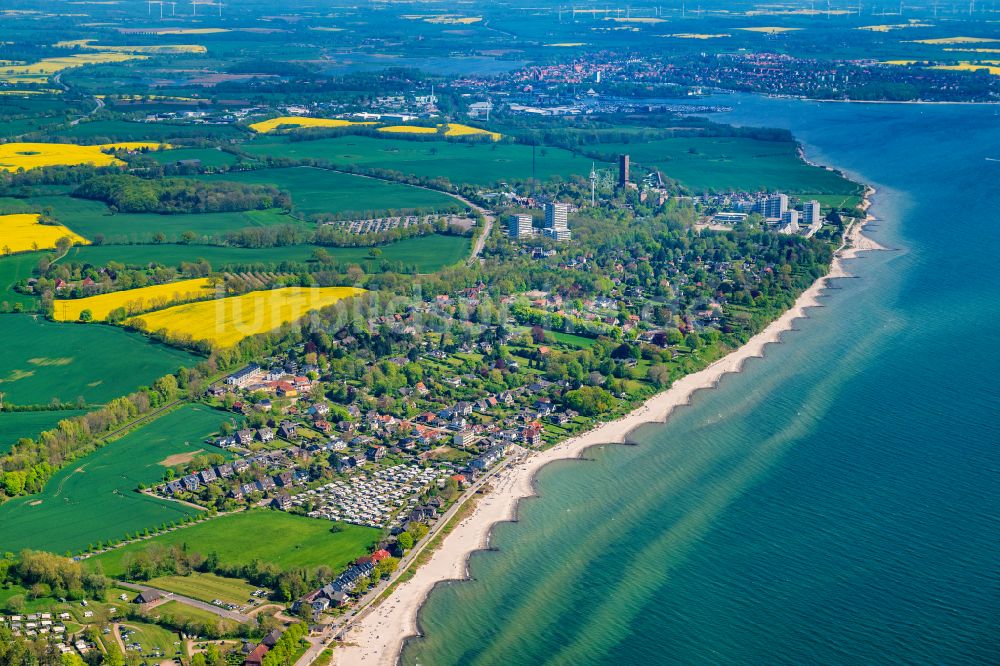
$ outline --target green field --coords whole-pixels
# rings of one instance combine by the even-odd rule
[[[60,131],[60,136],[103,143],[105,139],[117,141],[163,141],[171,139],[194,137],[207,137],[228,139],[246,136],[243,131],[232,125],[202,125],[132,122],[121,120],[98,120],[83,122]]]
[[[406,209],[435,210],[452,206],[466,208],[460,202],[442,193],[406,185],[310,167],[293,167],[228,173],[199,177],[205,180],[220,180],[252,184],[269,184],[291,193],[294,212],[299,215],[314,215],[324,213],[369,215],[393,209],[399,210]]]
[[[0,210],[7,213],[40,211],[48,207],[59,221],[87,239],[94,239],[97,234],[104,234],[106,242],[122,242],[126,243],[149,242],[156,232],[163,232],[169,241],[177,241],[183,232],[192,231],[201,236],[218,237],[229,231],[255,226],[298,224],[294,219],[276,209],[272,210],[169,215],[151,214],[112,214],[103,202],[75,198],[70,196],[54,195],[26,199],[0,198]]]
[[[254,510],[227,515],[189,526],[85,560],[88,564],[101,562],[107,575],[115,577],[124,575],[122,560],[126,553],[144,549],[152,542],[165,545],[186,544],[190,550],[207,554],[215,551],[224,564],[246,564],[258,559],[275,564],[282,568],[329,566],[336,570],[342,569],[349,562],[367,553],[377,541],[382,532],[373,528],[342,524],[339,532],[331,532],[332,523],[271,510]]]
[[[144,583],[154,587],[210,603],[214,602],[216,599],[235,604],[245,604],[252,596],[253,592],[259,588],[239,579],[223,577],[208,573],[196,572],[186,576],[165,576],[152,579]]]
[[[633,166],[633,181],[643,175],[642,167],[659,169],[666,177],[676,180],[694,192],[738,190],[752,191],[765,189],[790,193],[834,194],[851,195],[857,193],[859,186],[831,171],[806,164],[798,156],[796,143],[789,141],[766,141],[742,137],[715,137],[687,136],[640,143],[594,145],[593,152],[603,155],[630,154]]]
[[[179,653],[183,654],[183,645],[179,635],[158,625],[139,622],[129,621],[122,624],[122,628],[135,630],[129,633],[129,637],[124,641],[128,652],[133,652],[146,658],[152,658],[158,661],[162,658],[169,659]],[[133,649],[132,645],[138,643],[139,649]]]
[[[555,342],[574,347],[584,349],[588,349],[594,345],[597,341],[596,339],[577,335],[561,331],[546,330],[546,337],[551,337]]]
[[[203,441],[216,432],[225,415],[204,406],[186,405],[78,460],[56,473],[40,494],[11,500],[0,506],[0,549],[15,552],[23,548],[42,549],[60,553],[81,551],[92,544],[177,520],[197,511],[180,503],[156,499],[134,491],[140,483],[150,484],[161,480],[166,467],[160,463],[171,455],[219,451]]]
[[[72,261],[84,261],[97,265],[104,265],[111,260],[134,266],[144,266],[154,262],[162,265],[179,266],[181,262],[207,260],[214,269],[244,270],[259,267],[273,267],[283,262],[305,262],[311,259],[316,246],[296,245],[261,249],[200,245],[165,244],[161,245],[121,245],[79,246],[72,248],[67,258]],[[374,272],[385,262],[394,265],[401,262],[405,270],[421,273],[430,273],[465,259],[471,251],[471,238],[459,236],[430,235],[411,238],[380,246],[381,256],[376,259],[370,256],[370,248],[352,248],[328,247],[324,248],[336,262],[361,264],[368,272]],[[0,260],[0,272],[4,266]]]
[[[266,136],[245,144],[244,149],[249,153],[266,157],[324,160],[337,165],[357,165],[371,168],[386,169],[425,178],[445,178],[455,184],[485,185],[508,180],[525,180],[532,177],[532,146],[504,143],[490,144],[443,141],[414,141],[403,139],[386,139],[349,135],[340,137],[308,141],[289,141],[286,137]],[[544,181],[556,176],[568,179],[572,176],[588,177],[593,161],[562,149],[548,147],[535,149],[535,177]]]
[[[226,633],[232,631],[239,625],[236,621],[223,618],[217,614],[176,601],[169,601],[154,608],[156,614],[172,616],[175,620],[182,623],[195,622],[223,628]]]
[[[34,308],[36,304],[36,299],[30,296],[18,293],[11,288],[14,283],[32,276],[32,271],[37,265],[43,253],[27,252],[0,258],[0,302],[6,302],[10,304],[20,303],[27,308]]]
[[[87,410],[53,410],[51,411],[8,412],[0,412],[0,454],[6,453],[20,438],[25,437],[35,439],[40,432],[51,429],[61,420],[84,414]]]
[[[238,158],[230,153],[214,148],[179,148],[171,150],[150,152],[148,156],[162,164],[173,164],[182,160],[201,160],[201,167],[215,167],[232,166],[238,162]]]
[[[194,356],[166,346],[153,343],[141,335],[110,326],[55,323],[29,315],[2,315],[0,319],[0,337],[4,342],[4,352],[0,357],[0,389],[9,403],[23,405],[49,404],[55,397],[66,404],[82,398],[86,404],[106,403],[113,398],[127,394],[184,365],[193,365],[197,360]]]

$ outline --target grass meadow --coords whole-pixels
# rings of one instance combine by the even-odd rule
[[[798,156],[796,143],[789,141],[766,141],[742,137],[716,137],[686,136],[639,143],[594,145],[593,152],[603,155],[630,154],[633,165],[633,180],[640,176],[640,166],[660,169],[665,176],[678,181],[692,191],[760,190],[764,189],[793,193],[830,194],[852,195],[858,192],[858,186],[832,171],[804,164]]]
[[[387,169],[424,178],[445,178],[455,184],[486,185],[501,181],[527,179],[532,177],[532,146],[506,143],[487,144],[444,141],[416,141],[399,138],[377,138],[353,135],[307,141],[293,141],[280,137],[262,137],[244,145],[244,151],[263,157],[324,160],[336,165],[356,165],[370,168]],[[548,147],[535,149],[535,174],[538,179],[546,180],[557,176],[567,180],[572,176],[588,177],[593,160],[578,156],[566,150]]]
[[[0,319],[0,335],[5,349],[0,356],[0,389],[7,403],[22,405],[50,404],[55,398],[64,403],[76,402],[81,396],[86,404],[105,403],[114,398],[128,393],[184,365],[194,365],[196,358],[184,352],[152,342],[140,335],[105,325],[61,324],[28,315],[2,315]]]
[[[153,263],[177,267],[183,262],[208,261],[215,270],[249,267],[275,267],[284,262],[309,262],[318,246],[298,245],[259,249],[219,246],[170,244],[148,245],[122,245],[80,246],[71,249],[68,258],[72,261],[84,261],[97,265],[104,265],[109,261],[117,261],[130,266],[143,266]],[[379,247],[382,256],[375,258],[370,257],[370,248],[323,247],[337,263],[358,263],[369,272],[375,272],[383,263],[394,264],[401,263],[406,271],[429,273],[466,259],[471,249],[471,238],[461,236],[430,235],[405,239]],[[21,278],[30,276],[30,271],[37,263],[38,256],[18,255],[27,259],[14,262],[15,257],[0,259],[0,287],[11,284]],[[16,298],[28,303],[34,300],[9,290],[0,299],[12,301]]]
[[[0,302],[6,302],[10,304],[19,303],[28,308],[33,308],[36,304],[36,299],[32,296],[15,292],[12,287],[15,283],[23,279],[31,277],[33,269],[37,266],[39,260],[43,255],[39,253],[23,253],[0,258]]]
[[[151,241],[155,233],[163,232],[168,240],[177,240],[186,231],[192,231],[200,236],[219,238],[227,232],[248,227],[293,224],[299,223],[279,210],[249,211],[190,214],[163,215],[152,213],[130,214],[113,214],[103,202],[81,199],[63,195],[49,195],[26,199],[0,198],[0,210],[6,213],[35,212],[49,207],[56,218],[75,232],[89,239],[101,233],[105,238],[105,242],[139,243]]]
[[[269,184],[291,193],[294,212],[299,215],[312,215],[324,213],[365,215],[393,209],[415,209],[430,210],[456,206],[464,208],[458,201],[445,194],[407,185],[309,167],[293,167],[237,172],[199,177],[206,180],[220,180],[250,184]]]
[[[42,549],[60,553],[82,551],[90,545],[174,521],[197,511],[187,505],[150,497],[134,491],[140,483],[151,484],[161,480],[166,467],[160,463],[173,454],[220,451],[204,441],[214,433],[225,418],[224,413],[199,405],[185,405],[73,462],[55,474],[40,494],[11,500],[0,506],[0,549],[15,552],[23,548]]]
[[[153,542],[166,546],[186,544],[189,550],[204,554],[217,553],[221,562],[228,564],[246,564],[259,560],[273,563],[282,568],[326,566],[341,570],[348,562],[368,553],[382,533],[377,529],[347,524],[335,524],[339,531],[333,531],[334,523],[272,510],[256,509],[227,515],[181,528],[158,536],[144,542],[132,544],[85,560],[87,564],[100,563],[109,577],[122,576],[124,572],[123,559],[127,553],[142,550]]]
[[[226,633],[234,631],[238,624],[233,620],[225,619],[216,614],[209,611],[172,600],[156,607],[157,614],[161,616],[168,615],[181,623],[194,622],[218,627]]]
[[[133,652],[147,659],[152,659],[156,662],[173,657],[177,654],[183,654],[183,643],[178,634],[156,624],[128,621],[121,625],[122,629],[131,630],[129,637],[125,642],[129,648],[128,652]],[[133,650],[130,646],[137,643],[141,649]]]
[[[146,155],[161,164],[170,165],[183,160],[199,160],[202,167],[211,167],[216,168],[235,165],[239,160],[235,155],[215,148],[177,148],[172,150],[151,152]]]
[[[0,454],[6,453],[20,438],[36,438],[39,433],[53,428],[61,420],[84,414],[87,410],[51,410],[49,411],[9,412],[5,411],[0,412]]]
[[[60,136],[76,139],[117,140],[148,140],[163,141],[176,138],[209,137],[220,139],[230,139],[246,136],[246,132],[232,125],[202,125],[134,122],[122,120],[96,120],[82,123],[60,130]]]
[[[235,604],[244,604],[250,599],[253,592],[260,588],[240,579],[224,577],[209,573],[195,572],[185,576],[163,576],[149,580],[145,584],[164,590],[210,603],[216,599]]]

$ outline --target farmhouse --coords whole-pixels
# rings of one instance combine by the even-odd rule
[[[141,592],[133,599],[133,603],[143,605],[152,603],[161,599],[163,596],[160,591],[153,589],[148,589]]]

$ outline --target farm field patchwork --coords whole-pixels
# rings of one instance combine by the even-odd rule
[[[21,405],[49,404],[54,398],[68,404],[81,398],[88,404],[104,403],[116,397],[127,394],[184,365],[194,365],[199,359],[185,352],[151,342],[140,335],[105,325],[70,325],[46,321],[29,315],[2,315],[0,319],[0,337],[4,342],[4,352],[0,357],[0,392],[4,393],[6,402]]]
[[[109,52],[99,52],[97,53],[84,53],[65,56],[45,58],[33,63],[5,64],[0,68],[0,80],[18,81],[26,77],[31,78],[44,78],[67,69],[89,65],[121,62],[144,58],[144,56],[125,53]]]
[[[48,225],[39,223],[39,214],[12,214],[10,215],[0,215],[0,249],[4,254],[54,248],[59,238],[68,237],[74,244],[85,244],[89,241],[62,225]]]
[[[13,142],[0,145],[0,170],[12,171],[27,170],[48,166],[73,166],[87,164],[98,166],[110,166],[123,164],[123,162],[107,152],[115,148],[120,149],[138,150],[144,148],[157,149],[161,144],[149,142],[121,142],[108,144],[86,145],[26,142]]]
[[[45,208],[51,208],[54,217],[85,237],[92,239],[99,234],[103,235],[106,243],[122,242],[131,243],[150,242],[156,232],[162,232],[169,241],[177,241],[185,231],[191,231],[202,237],[218,238],[229,232],[247,227],[292,224],[300,224],[278,209],[194,214],[163,215],[154,213],[113,214],[103,202],[77,198],[64,195],[37,196],[29,199],[0,198],[0,207],[7,212],[36,212]]]
[[[220,180],[250,184],[269,184],[290,192],[294,212],[303,215],[313,215],[322,213],[367,215],[392,209],[401,210],[431,210],[465,206],[446,194],[408,185],[310,167],[291,167],[237,172],[199,177],[205,180]]]
[[[256,267],[278,265],[283,262],[308,262],[318,246],[298,245],[256,249],[224,246],[163,244],[155,245],[110,245],[72,247],[67,258],[74,261],[84,261],[101,266],[110,261],[116,261],[132,266],[142,266],[154,263],[171,266],[179,266],[181,262],[208,261],[214,270],[229,269],[252,270]],[[405,239],[379,247],[382,256],[375,258],[370,255],[371,247],[323,247],[325,251],[338,263],[357,263],[371,273],[384,263],[394,266],[401,263],[403,271],[429,273],[466,259],[471,249],[471,238],[436,234]],[[37,262],[37,258],[29,254],[0,259],[0,286],[12,283],[29,274]],[[8,292],[0,300],[12,300],[11,296],[31,300],[15,292]],[[19,258],[31,258],[21,264],[12,261]]]
[[[82,551],[92,544],[122,537],[126,534],[172,522],[198,511],[186,505],[155,498],[134,491],[140,483],[150,484],[161,480],[165,469],[161,462],[169,456],[177,454],[193,454],[203,450],[220,451],[205,442],[226,418],[225,414],[201,405],[186,405],[73,462],[56,473],[41,493],[11,500],[0,506],[0,549],[15,551],[25,548],[43,549],[58,553]]]
[[[346,298],[363,294],[366,290],[350,287],[288,287],[274,290],[255,292],[237,296],[176,306],[143,315],[131,320],[132,325],[147,331],[166,330],[171,337],[188,337],[193,340],[207,340],[217,347],[224,348],[233,346],[245,337],[277,329],[283,324],[296,321],[310,312],[333,304]]]
[[[335,138],[293,142],[281,137],[270,137],[259,139],[245,145],[246,152],[264,157],[325,160],[336,165],[354,165],[395,171],[424,178],[445,178],[455,184],[486,185],[501,181],[524,180],[532,177],[532,147],[527,145],[503,143],[489,144],[442,141],[419,141],[351,135]],[[584,177],[590,174],[592,160],[558,148],[546,147],[535,150],[535,176],[542,181],[555,177],[568,178],[574,175]]]
[[[150,310],[161,309],[171,303],[187,300],[212,297],[216,293],[208,278],[198,278],[188,280],[97,295],[85,298],[73,299],[56,299],[53,306],[53,318],[59,321],[70,322],[78,321],[83,310],[89,310],[94,321],[104,321],[112,311],[118,308],[124,308],[127,314],[135,314]]]
[[[358,557],[365,555],[380,537],[380,531],[374,528],[338,523],[339,531],[331,531],[332,523],[278,511],[257,509],[227,515],[179,529],[87,559],[85,565],[101,564],[108,576],[119,577],[124,574],[124,559],[127,554],[142,550],[155,543],[166,546],[186,544],[189,550],[204,554],[217,553],[221,562],[231,565],[249,564],[258,559],[273,563],[282,568],[329,566],[337,570]],[[280,539],[260,538],[262,534],[281,535]]]
[[[39,433],[54,428],[60,420],[71,418],[86,413],[86,410],[50,410],[45,411],[10,412],[6,411],[0,412],[0,454],[6,453],[21,438],[27,438],[36,439]]]
[[[594,147],[595,153],[609,156],[625,153],[630,154],[634,165],[660,169],[666,177],[676,180],[693,191],[759,190],[766,189],[796,193],[837,194],[850,195],[858,192],[858,186],[834,172],[823,168],[803,164],[798,157],[796,144],[791,141],[765,141],[743,137],[723,137],[691,136],[662,139],[641,143],[599,144]]]

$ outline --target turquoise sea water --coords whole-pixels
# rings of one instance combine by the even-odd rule
[[[1000,663],[1000,287],[1000,160],[1000,134],[999,110],[987,107],[826,104],[736,96],[730,123],[789,127],[803,141],[810,159],[842,168],[878,188],[873,213],[881,219],[870,235],[898,251],[872,254],[848,264],[859,279],[839,280],[818,309],[739,375],[726,376],[717,390],[701,392],[666,425],[644,427],[633,435],[638,446],[591,448],[586,461],[565,461],[545,467],[538,479],[539,498],[522,502],[519,522],[497,526],[492,539],[497,550],[474,554],[469,566],[473,581],[439,585],[419,615],[424,637],[409,642],[402,657],[406,664],[717,664]]]

